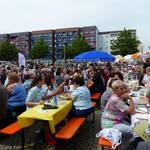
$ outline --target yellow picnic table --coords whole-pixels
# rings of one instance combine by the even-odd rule
[[[27,127],[33,124],[34,122],[34,120],[41,120],[48,121],[49,123],[50,129],[52,134],[56,133],[55,132],[55,125],[56,125],[64,119],[65,119],[68,114],[70,111],[72,107],[72,101],[68,100],[63,100],[62,102],[62,100],[58,102],[58,108],[56,109],[44,109],[44,110],[42,109],[43,105],[39,105],[27,110],[27,111],[24,112],[17,117],[20,127],[23,128]]]

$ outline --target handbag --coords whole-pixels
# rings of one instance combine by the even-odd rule
[[[104,128],[104,129],[97,133],[96,135],[97,139],[98,137],[102,137],[108,140],[112,143],[112,149],[116,149],[117,146],[121,144],[122,140],[122,133],[119,131],[115,129],[111,128]]]

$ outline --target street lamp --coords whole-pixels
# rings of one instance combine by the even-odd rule
[[[67,43],[64,43],[64,63],[65,65],[66,57],[66,49]]]

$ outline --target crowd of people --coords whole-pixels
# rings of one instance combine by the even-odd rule
[[[138,63],[130,64],[125,62],[123,63],[111,63],[107,62],[103,63],[71,63],[63,65],[55,65],[51,64],[49,65],[29,63],[27,67],[14,65],[0,64],[0,98],[1,96],[0,105],[0,128],[2,128],[13,122],[17,120],[17,116],[28,109],[37,105],[43,104],[44,100],[52,100],[52,98],[62,93],[69,99],[73,101],[73,106],[71,111],[69,115],[78,117],[79,116],[88,116],[93,110],[91,99],[91,94],[97,92],[101,92],[101,122],[100,126],[103,128],[113,128],[117,129],[122,133],[124,141],[121,146],[121,150],[129,149],[135,140],[132,131],[130,119],[130,114],[134,114],[134,106],[132,98],[129,93],[130,93],[130,89],[127,84],[127,80],[134,79],[138,80],[139,85],[148,87],[150,84],[150,64],[148,61],[144,64],[142,63]]]

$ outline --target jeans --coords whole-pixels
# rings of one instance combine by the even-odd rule
[[[73,107],[70,114],[71,117],[86,117],[87,116],[94,111],[94,109],[92,106],[91,108],[82,110],[76,109]]]

